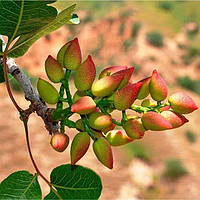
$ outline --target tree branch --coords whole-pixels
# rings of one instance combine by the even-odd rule
[[[43,102],[34,88],[29,78],[24,73],[16,64],[14,60],[15,59],[9,58],[7,60],[7,67],[8,71],[18,82],[21,86],[23,90],[25,95],[25,99],[31,102],[32,106],[33,105],[38,116],[40,116],[43,120],[45,124],[46,129],[48,130],[50,134],[58,132],[59,128],[58,123],[56,122],[49,121],[48,112],[49,109],[48,108],[45,103],[46,102]],[[1,41],[2,39],[3,45],[3,50],[4,50],[6,45],[1,35],[0,36]],[[0,56],[0,63],[2,66],[3,59],[4,58]]]

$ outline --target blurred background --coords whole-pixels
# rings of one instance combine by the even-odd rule
[[[151,75],[153,69],[157,69],[159,73],[167,83],[169,88],[169,95],[177,91],[183,91],[192,97],[198,106],[200,105],[200,2],[190,1],[174,1],[120,1],[116,2],[102,1],[77,1],[77,7],[76,12],[82,22],[78,25],[67,25],[37,41],[23,57],[16,59],[17,64],[31,77],[33,84],[36,84],[37,77],[47,78],[45,74],[44,65],[45,60],[49,54],[55,57],[61,46],[74,37],[78,37],[84,60],[89,53],[95,62],[98,74],[105,67],[116,65],[126,65],[135,67],[134,82]],[[193,113],[186,116],[191,121],[180,128],[169,131],[156,132],[148,131],[143,139],[124,146],[113,148],[114,154],[114,170],[107,169],[97,161],[91,148],[78,164],[91,168],[101,176],[104,188],[100,199],[164,199],[199,199],[200,195],[200,136],[199,109]],[[1,84],[0,89],[1,102],[0,107],[1,112],[0,119],[0,147],[1,164],[0,169],[0,181],[16,170],[29,170],[34,173],[25,144],[24,131],[17,112],[7,96],[5,85]],[[51,170],[58,165],[69,162],[69,148],[62,154],[55,152],[49,145],[50,138],[41,119],[33,113],[30,119],[30,130],[31,144],[35,158],[43,173],[48,176]],[[27,103],[20,88],[15,81],[11,80],[11,85],[17,100],[22,107],[27,108]],[[60,11],[75,2],[60,1],[54,4]],[[73,129],[66,132],[73,139],[77,131]],[[49,189],[41,179],[45,196]],[[75,91],[74,85],[70,90]]]

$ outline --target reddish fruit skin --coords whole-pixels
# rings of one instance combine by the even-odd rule
[[[51,142],[50,143],[53,148],[57,151],[59,152],[63,152],[67,147],[69,143],[69,137],[65,134],[57,133],[53,135],[51,139]]]
[[[160,112],[169,110],[171,107],[169,106],[163,106],[165,107],[161,107],[159,110]]]
[[[108,141],[111,146],[119,146],[124,145],[133,141],[133,139],[126,136],[126,134],[125,134],[120,130],[112,130],[108,132],[105,137],[107,141]]]
[[[88,114],[94,111],[96,107],[96,105],[94,101],[91,97],[87,96],[83,96],[85,97],[82,97],[75,102],[72,106],[71,108],[71,112],[75,112],[79,114]]]
[[[74,38],[76,39],[70,41],[62,47],[58,53],[57,58],[57,59],[61,65],[68,69],[72,70],[76,70],[80,65],[82,60],[81,52],[78,40],[78,38]]]
[[[125,110],[131,107],[131,106],[134,102],[135,101],[139,90],[142,85],[142,83],[139,83],[131,84],[130,83],[128,84],[119,90],[116,94],[114,98],[114,104],[116,109],[121,110]]]
[[[148,77],[144,79],[138,82],[138,83],[142,83],[142,85],[138,93],[137,98],[138,99],[142,100],[142,99],[146,98],[149,94],[149,84],[151,80],[151,77]]]
[[[101,97],[108,96],[112,94],[117,88],[122,80],[124,76],[122,75],[117,75],[113,76],[107,76],[94,82],[92,85],[92,86],[91,90],[94,96]]]
[[[118,85],[118,89],[120,89],[126,85],[129,81],[134,71],[134,67],[130,67],[130,68],[119,71],[113,74],[113,76],[118,75],[123,75],[123,78],[119,86]]]
[[[99,79],[103,78],[103,77],[112,75],[112,74],[121,70],[127,69],[129,67],[125,66],[113,66],[103,69],[99,76]]]
[[[81,132],[77,134],[74,138],[71,145],[70,156],[71,154],[71,164],[74,165],[84,156],[88,149],[90,144],[90,138],[88,134],[86,133],[88,132]]]
[[[84,91],[79,91],[77,90],[73,96],[73,100],[72,98],[73,103],[74,103],[82,97],[84,96],[88,96],[87,95]]]
[[[105,133],[106,133],[114,129],[116,126],[113,122],[109,127],[105,128],[102,129],[102,132]]]
[[[149,86],[149,90],[152,98],[157,101],[162,101],[166,99],[168,93],[167,86],[165,82],[157,72],[155,69],[153,72]]]
[[[124,130],[125,130],[127,135],[131,138],[134,139],[139,139],[143,138],[144,135],[146,130],[143,125],[140,118],[131,118],[127,120],[123,125]]]
[[[110,169],[114,168],[113,167],[113,159],[112,150],[110,145],[106,139],[102,137],[98,139],[93,143],[93,150],[95,154],[98,159],[102,164]]]
[[[192,112],[197,109],[198,109],[197,105],[195,103],[192,98],[185,94],[186,93],[180,92],[176,92],[178,93],[173,94],[170,96],[168,101],[169,101],[171,107],[176,113],[183,114],[187,114]]]
[[[95,65],[90,55],[89,55],[87,59],[83,62],[77,70],[74,77],[74,81],[76,88],[80,91],[82,91],[90,89],[95,78],[96,74],[96,70]]]
[[[90,114],[88,119],[89,121],[90,128],[91,126],[92,128],[97,130],[101,130],[108,127],[112,125],[112,121],[111,117],[105,114],[98,112],[94,112]]]
[[[183,125],[189,121],[184,117],[184,116],[169,110],[165,111],[164,110],[161,114],[162,116],[168,120],[171,124],[173,128],[177,128]]]
[[[64,72],[63,68],[58,61],[53,58],[53,57],[49,55],[46,60],[45,63],[45,70],[47,75],[49,79],[50,80],[55,83],[57,83],[61,81],[64,77]]]
[[[172,126],[170,122],[161,115],[155,112],[151,111],[144,113],[141,119],[143,124],[144,128],[148,130],[148,129],[154,131],[160,131],[165,130],[172,129]]]

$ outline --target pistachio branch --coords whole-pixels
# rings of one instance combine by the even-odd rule
[[[9,58],[7,60],[7,67],[8,73],[10,73],[18,82],[22,88],[24,92],[25,96],[25,99],[31,102],[32,105],[33,103],[36,112],[38,116],[40,116],[43,120],[46,128],[49,132],[50,134],[58,132],[59,127],[57,123],[55,122],[49,121],[47,114],[48,110],[48,108],[45,103],[41,100],[38,94],[32,85],[32,84],[29,78],[24,73],[16,64],[14,60],[15,59]],[[3,44],[3,50],[4,50],[6,45],[1,35],[0,36],[0,40],[2,40]],[[3,58],[4,57],[0,56],[0,63],[2,66],[3,62]]]

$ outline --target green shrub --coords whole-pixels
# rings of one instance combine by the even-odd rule
[[[144,145],[137,143],[131,143],[126,145],[126,149],[127,149],[130,156],[132,157],[141,159],[147,162],[149,162],[151,159],[151,155],[147,149],[146,149]]]
[[[165,163],[165,164],[164,177],[171,179],[176,179],[181,177],[187,174],[188,172],[181,161],[177,159],[173,158],[172,159],[168,159]]]
[[[123,42],[124,51],[127,52],[128,51],[130,47],[134,45],[134,40],[132,39],[128,39]]]
[[[186,131],[185,135],[188,141],[192,143],[195,143],[197,139],[195,134],[192,132],[188,130],[189,131]]]
[[[136,23],[132,25],[131,36],[132,38],[136,38],[141,27],[142,26],[141,23],[137,22]]]
[[[147,40],[149,43],[150,44],[156,47],[162,47],[164,43],[163,40],[163,36],[160,32],[154,31],[152,32],[147,33]]]
[[[166,1],[162,1],[158,3],[158,6],[159,8],[164,10],[167,11],[171,10],[173,6],[172,2]]]
[[[138,64],[134,62],[131,62],[131,66],[135,67],[134,68],[134,74],[137,74],[141,69],[142,68],[141,65]]]
[[[124,32],[125,28],[125,23],[123,21],[120,25],[119,29],[119,33],[121,36]]]
[[[177,83],[182,87],[192,91],[200,95],[200,80],[193,80],[189,78],[191,77],[186,76],[185,77],[181,77],[177,78]]]

